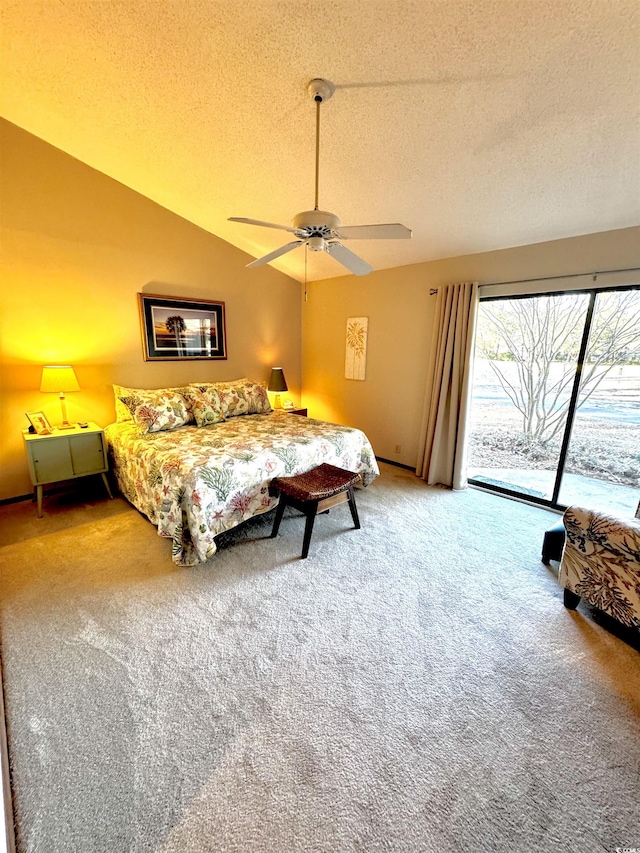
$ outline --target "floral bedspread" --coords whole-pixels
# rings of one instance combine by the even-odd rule
[[[380,473],[372,448],[365,434],[360,430],[281,412],[239,416],[209,427],[183,426],[178,429],[142,435],[132,422],[114,423],[105,429],[118,486],[125,497],[157,526],[159,535],[173,539],[172,558],[177,565],[190,566],[203,562],[216,551],[215,537],[245,520],[274,508],[279,499],[269,495],[269,483],[276,477],[303,473],[324,462],[361,474],[365,487]]]

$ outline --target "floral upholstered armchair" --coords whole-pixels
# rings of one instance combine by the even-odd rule
[[[581,598],[628,626],[640,627],[640,503],[635,518],[623,519],[575,506],[569,507],[564,514],[566,541],[559,572],[559,582],[564,588],[564,605],[570,609],[575,609]]]

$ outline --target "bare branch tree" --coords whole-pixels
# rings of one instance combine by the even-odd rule
[[[487,360],[504,392],[522,416],[522,432],[527,440],[549,444],[563,429],[572,390],[589,297],[583,293],[499,300],[483,303],[481,307],[483,322],[479,323],[477,347]],[[632,360],[640,360],[640,293],[636,290],[622,290],[602,293],[597,296],[585,361],[582,371],[577,404],[578,409],[588,401],[614,367]],[[515,365],[515,374],[504,367],[510,364]]]

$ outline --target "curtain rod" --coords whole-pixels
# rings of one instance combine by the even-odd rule
[[[494,281],[482,282],[479,286],[485,286],[503,284],[508,285],[512,284],[527,283],[542,281],[551,281],[560,279],[575,278],[587,276],[591,276],[595,282],[597,276],[611,273],[624,272],[640,272],[640,268],[636,267],[629,268],[608,270],[551,276],[530,278],[526,279],[502,281],[500,280]],[[438,289],[430,289],[430,295],[434,295],[438,293]]]
[[[572,274],[559,275],[507,281],[494,281],[482,282],[480,286],[504,284],[511,284],[528,283],[540,281],[551,281],[561,279],[575,278],[589,276],[591,276],[595,282],[597,276],[606,274],[622,272],[638,272],[640,270],[637,266],[632,268],[615,269],[594,271]]]

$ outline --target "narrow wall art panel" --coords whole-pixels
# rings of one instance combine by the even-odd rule
[[[357,380],[365,380],[366,370],[367,339],[368,331],[368,317],[347,318],[346,339],[345,378]]]

